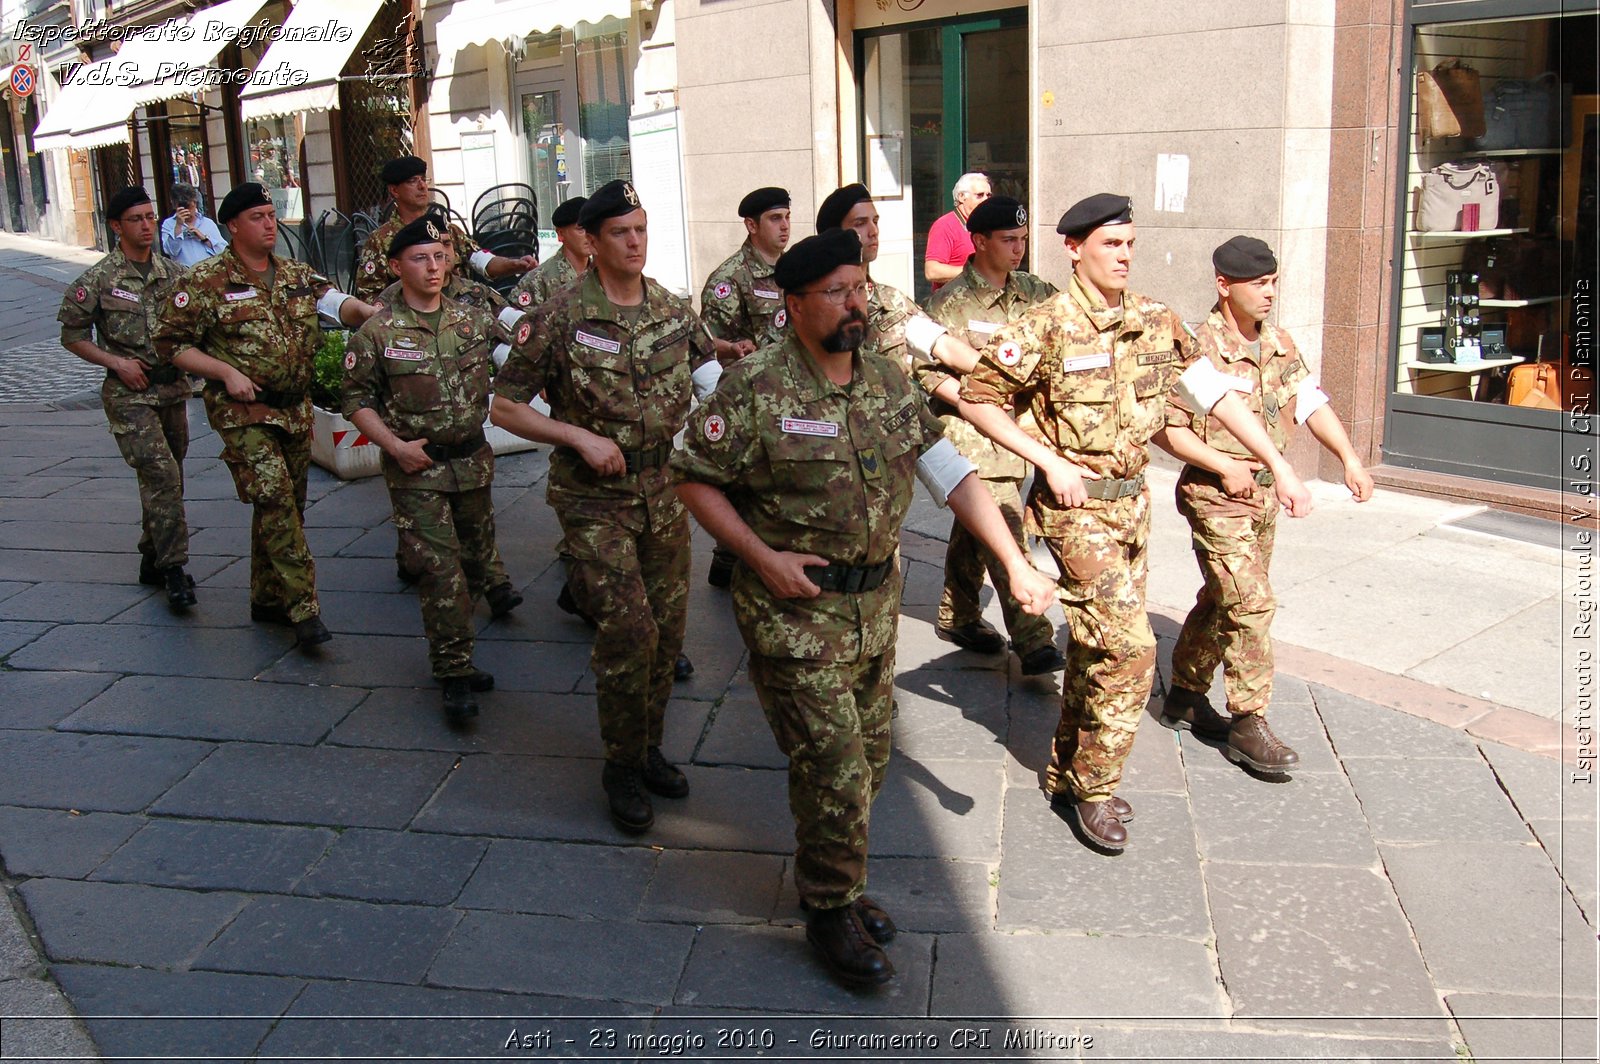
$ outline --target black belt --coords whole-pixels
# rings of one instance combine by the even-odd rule
[[[1120,479],[1105,478],[1084,481],[1085,489],[1089,498],[1100,500],[1114,500],[1139,494],[1145,487],[1145,475],[1141,473],[1132,478]]]
[[[439,462],[470,458],[479,452],[486,442],[484,435],[480,433],[474,438],[455,445],[432,443],[424,444],[423,451],[432,461]]]
[[[852,566],[834,562],[825,566],[805,568],[806,576],[824,592],[860,593],[876,590],[893,570],[896,558],[892,557],[878,564],[867,566]]]
[[[163,385],[177,383],[183,376],[182,372],[176,367],[170,364],[157,367],[144,366],[146,376],[149,385]],[[107,370],[107,379],[119,379],[114,370]]]
[[[665,465],[669,461],[673,451],[671,442],[652,448],[636,451],[621,451],[625,464],[625,472],[631,474],[640,472],[646,469],[655,468]]]
[[[287,409],[295,407],[306,400],[309,393],[305,391],[290,391],[256,388],[254,398],[248,402],[261,404],[277,409]],[[210,381],[206,387],[218,395],[228,401],[239,402],[228,394],[224,385],[218,381]]]

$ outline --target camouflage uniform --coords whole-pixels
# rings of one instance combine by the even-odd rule
[[[714,337],[727,341],[751,340],[760,349],[782,341],[786,332],[787,318],[781,292],[773,278],[774,267],[764,261],[747,238],[736,253],[717,267],[707,279],[701,295],[702,316],[707,328]]]
[[[1223,665],[1228,709],[1235,714],[1263,713],[1269,705],[1274,668],[1269,629],[1277,606],[1268,575],[1279,509],[1269,475],[1257,474],[1257,484],[1248,499],[1229,498],[1216,475],[1186,464],[1176,488],[1178,509],[1190,523],[1194,550],[1205,580],[1174,649],[1172,682],[1177,686],[1204,694],[1218,665]],[[1296,389],[1311,374],[1288,333],[1262,323],[1259,356],[1227,326],[1216,307],[1197,332],[1197,350],[1190,362],[1205,357],[1222,373],[1247,380],[1253,387],[1241,396],[1264,425],[1276,449],[1286,451],[1293,422]],[[1167,409],[1167,424],[1192,429],[1201,440],[1230,457],[1253,462],[1253,457],[1214,416],[1197,418],[1174,396]]]
[[[579,274],[571,265],[563,250],[559,250],[519,279],[509,298],[518,308],[526,309],[539,306],[548,301],[556,292],[579,279]]]
[[[1011,594],[1004,564],[958,521],[953,521],[947,547],[944,584],[937,620],[941,628],[959,628],[981,619],[980,596],[985,570],[994,584],[1014,650],[1022,656],[1054,642],[1054,627],[1048,618],[1026,614]],[[957,278],[940,288],[929,300],[928,315],[975,348],[981,351],[998,327],[1021,317],[1030,306],[1057,293],[1055,286],[1031,274],[1013,270],[1003,288],[995,288],[969,261]],[[1000,509],[1019,547],[1027,554],[1020,489],[1028,468],[1022,459],[987,438],[944,401],[930,397],[930,406],[938,413],[946,435],[973,464]],[[949,368],[920,362],[913,373],[930,396],[942,382],[955,376]]]
[[[142,391],[131,390],[110,370],[101,388],[102,404],[121,455],[137,476],[142,512],[142,534],[137,545],[147,570],[187,565],[188,534],[183,499],[183,464],[189,440],[186,401],[192,392],[188,377],[157,355],[150,342],[161,306],[184,269],[160,253],[152,254],[149,279],[125,257],[119,245],[70,285],[58,314],[62,344],[91,340],[112,355],[138,360],[144,367],[150,384]]]
[[[454,269],[441,293],[447,299],[486,311],[492,316],[496,316],[511,305],[506,298],[490,286],[469,278],[463,277],[459,269]],[[397,307],[403,302],[401,281],[395,280],[370,301],[377,307]]]
[[[905,336],[905,324],[910,318],[924,313],[907,295],[893,286],[869,281],[867,302],[868,332],[861,349],[864,353],[881,355],[909,370],[912,361]]]
[[[525,403],[544,390],[554,418],[609,438],[623,451],[630,470],[619,476],[600,477],[573,449],[557,448],[551,455],[547,497],[561,523],[576,595],[598,622],[590,662],[596,680],[599,720],[608,762],[642,769],[648,747],[661,745],[664,715],[686,626],[689,526],[667,469],[673,438],[686,422],[691,398],[691,371],[714,357],[711,339],[689,306],[647,277],[644,306],[620,311],[607,299],[596,272],[590,271],[581,282],[564,289],[542,308],[539,322],[516,345],[494,384],[498,400]]]
[[[303,519],[310,461],[311,406],[309,394],[314,356],[321,342],[316,303],[333,286],[304,263],[273,256],[274,273],[271,290],[230,248],[192,268],[180,281],[161,313],[154,344],[160,357],[167,360],[190,345],[246,374],[258,389],[256,402],[235,402],[220,381],[209,381],[203,393],[209,421],[223,442],[222,457],[232,473],[240,501],[253,504],[251,602],[258,609],[281,610],[295,623],[318,616],[314,562],[305,539]]]
[[[473,589],[485,586],[487,569],[496,558],[494,513],[491,492],[495,454],[483,434],[492,369],[491,346],[506,339],[503,327],[483,310],[443,298],[437,334],[401,299],[388,304],[352,335],[347,346],[343,412],[348,419],[359,409],[372,409],[401,440],[428,439],[433,466],[409,475],[385,452],[382,461],[404,562],[409,571],[419,574],[419,598],[434,677],[442,679],[473,674]]]
[[[776,549],[813,554],[850,567],[889,566],[881,586],[859,593],[825,592],[813,599],[776,599],[746,565],[736,568],[731,590],[736,620],[750,654],[749,673],[779,745],[789,759],[789,799],[797,827],[796,883],[803,901],[818,909],[848,905],[865,890],[870,805],[881,787],[889,757],[895,646],[901,591],[896,555],[901,527],[911,501],[916,460],[941,438],[940,425],[898,364],[871,354],[858,355],[849,387],[832,384],[792,333],[780,344],[755,353],[726,371],[713,395],[695,412],[674,469],[680,479],[719,487],[754,533]]]
[[[1150,505],[1141,477],[1149,459],[1148,440],[1164,426],[1167,395],[1178,377],[1184,331],[1178,317],[1163,304],[1127,291],[1119,308],[1108,308],[1074,276],[1067,291],[1030,309],[1021,319],[997,332],[961,388],[964,401],[999,405],[1015,400],[1033,419],[1023,429],[1066,459],[1104,478],[1126,481],[1131,493],[1115,499],[1091,499],[1075,509],[1058,505],[1042,476],[1036,478],[1028,503],[1027,531],[1043,537],[1061,569],[1060,597],[1071,635],[1063,684],[1063,705],[1045,783],[1052,794],[1070,790],[1079,800],[1104,800],[1114,792],[1152,685],[1155,667],[1155,640],[1144,608]]]
[[[390,218],[369,234],[358,254],[352,295],[365,302],[375,302],[381,293],[395,281],[388,269],[389,247],[395,235],[405,224],[396,210]],[[451,223],[450,230],[455,261],[453,268],[458,275],[472,269],[470,262],[471,256],[481,250],[480,246],[457,226]]]

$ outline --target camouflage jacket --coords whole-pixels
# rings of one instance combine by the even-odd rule
[[[881,355],[909,370],[911,360],[905,337],[905,322],[923,311],[904,293],[892,286],[868,281],[868,328],[866,338],[861,348],[863,352]]]
[[[713,337],[728,341],[751,340],[758,349],[780,342],[786,332],[787,318],[781,291],[773,278],[774,267],[765,263],[747,238],[738,251],[709,275],[701,295],[702,318]]]
[[[715,357],[711,338],[689,305],[647,277],[644,307],[631,325],[606,296],[596,271],[591,270],[580,282],[559,291],[537,314],[538,322],[522,321],[510,355],[494,383],[497,398],[525,404],[543,390],[553,418],[608,438],[626,453],[671,447],[690,410],[692,371]],[[618,504],[645,506],[651,528],[675,519],[682,512],[664,462],[619,476],[601,477],[573,449],[556,447],[550,461],[548,498],[559,509],[614,513]]]
[[[118,246],[69,285],[58,314],[62,344],[90,340],[112,355],[139,360],[147,367],[156,367],[170,360],[170,353],[164,358],[157,355],[152,340],[162,306],[184,271],[174,260],[153,252],[152,266],[148,280],[126,257]],[[114,373],[108,373],[108,398],[152,405],[182,400],[191,393],[187,375],[172,383],[152,385],[140,393],[127,388]]]
[[[441,293],[445,298],[487,311],[491,316],[496,316],[510,305],[504,296],[491,287],[478,281],[463,277],[459,270],[453,270]],[[399,306],[402,301],[402,283],[396,280],[378,294],[371,302],[380,307]]]
[[[212,428],[221,429],[268,423],[296,433],[310,432],[311,416],[309,393],[314,358],[322,340],[316,302],[333,286],[305,263],[273,256],[275,271],[270,292],[230,247],[193,267],[179,281],[161,313],[154,343],[159,356],[167,360],[189,345],[242,371],[258,388],[305,397],[278,407],[262,402],[241,403],[231,399],[219,381],[209,381],[203,393]]]
[[[388,249],[395,235],[405,224],[397,212],[370,234],[359,250],[355,274],[353,295],[365,302],[373,302],[395,279],[388,269]],[[459,276],[471,270],[470,257],[480,250],[480,246],[453,223],[450,228],[453,239],[454,269]]]
[[[1000,327],[1018,319],[1033,305],[1056,294],[1055,286],[1027,272],[1012,271],[1003,288],[997,288],[980,273],[969,259],[959,276],[931,295],[927,312],[933,319],[980,352]],[[954,408],[939,400],[930,398],[930,406],[940,415],[946,435],[969,460],[973,461],[984,479],[1022,479],[1027,473],[1027,464],[1009,450],[994,443],[956,413]],[[947,367],[926,361],[915,366],[912,374],[930,396],[943,381],[960,377]]]
[[[478,439],[482,444],[469,456],[436,461],[432,467],[415,474],[406,474],[388,454],[383,455],[384,476],[390,488],[464,492],[491,484],[494,452],[483,436],[492,370],[490,348],[508,338],[503,327],[484,309],[443,298],[438,333],[402,299],[389,303],[351,335],[346,348],[342,411],[348,419],[357,409],[372,409],[401,440],[427,439],[430,443],[456,447]]]
[[[1214,306],[1205,323],[1195,331],[1196,342],[1181,369],[1205,356],[1222,373],[1249,382],[1250,390],[1240,395],[1265,426],[1272,441],[1279,451],[1286,450],[1293,425],[1297,387],[1312,374],[1288,333],[1264,322],[1260,327],[1261,352],[1259,358],[1225,322],[1219,307]],[[1175,392],[1168,400],[1166,424],[1192,429],[1202,441],[1229,456],[1254,460],[1252,455],[1213,415],[1197,419]]]
[[[678,479],[719,487],[754,533],[774,549],[813,554],[857,567],[895,559],[902,525],[913,495],[916,460],[942,438],[939,424],[900,365],[877,355],[858,353],[850,386],[832,384],[792,332],[783,343],[750,355],[726,371],[716,390],[691,418],[683,450],[672,461]],[[767,656],[848,662],[883,653],[895,643],[900,598],[897,572],[874,591],[852,594],[826,592],[813,599],[775,599],[752,571],[740,566],[732,588],[736,619],[750,650]]]
[[[563,251],[559,248],[552,256],[539,264],[537,268],[523,275],[512,290],[509,301],[521,309],[536,307],[548,301],[556,292],[577,280],[581,276],[573,267]]]
[[[1031,308],[1021,318],[997,331],[982,353],[979,365],[963,380],[961,398],[970,402],[1000,405],[1015,400],[1018,417],[1027,432],[1074,463],[1105,478],[1131,478],[1142,472],[1149,462],[1148,441],[1165,425],[1167,399],[1185,356],[1183,345],[1188,336],[1176,314],[1163,304],[1128,291],[1117,308],[1109,308],[1074,276],[1067,290]],[[1029,531],[1055,537],[1064,531],[1063,511],[1037,481],[1029,503]],[[1091,499],[1088,506],[1104,505]]]

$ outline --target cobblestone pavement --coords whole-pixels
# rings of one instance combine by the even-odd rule
[[[99,251],[71,248],[0,232],[0,402],[60,401],[95,402],[99,401],[86,393],[97,390],[105,372],[62,349],[56,312],[70,282],[101,257]]]

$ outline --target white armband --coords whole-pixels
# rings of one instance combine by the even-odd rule
[[[722,373],[722,366],[713,358],[693,371],[691,375],[691,381],[694,393],[696,399],[702,401],[715,390]]]
[[[947,506],[949,496],[968,475],[976,471],[976,467],[947,439],[941,439],[921,455],[916,464],[916,474],[940,507]]]
[[[509,344],[501,343],[493,348],[491,352],[491,358],[496,369],[502,368],[508,359],[511,349]]]
[[[343,321],[340,317],[340,311],[345,301],[354,297],[331,288],[318,300],[317,309],[320,314],[336,321]]]
[[[1175,386],[1178,395],[1197,416],[1205,417],[1230,389],[1248,394],[1252,388],[1252,383],[1218,371],[1207,358],[1200,358],[1181,374]]]
[[[486,276],[489,263],[497,256],[491,251],[481,249],[471,255],[469,259],[470,265],[480,273]]]
[[[508,307],[499,312],[497,317],[499,322],[506,328],[510,330],[514,328],[519,320],[525,313],[523,310],[512,307]]]
[[[1295,420],[1297,424],[1304,424],[1315,411],[1331,401],[1329,396],[1321,389],[1319,380],[1315,377],[1307,377],[1301,381],[1297,388],[1296,399]]]
[[[946,327],[936,322],[925,314],[917,313],[908,318],[905,327],[905,336],[908,347],[915,358],[929,361],[932,357],[932,348],[939,338],[948,332]]]

